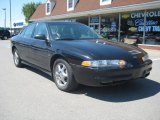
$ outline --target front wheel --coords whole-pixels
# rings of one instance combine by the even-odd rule
[[[20,57],[18,53],[17,49],[14,49],[13,53],[13,57],[14,63],[16,67],[22,67],[22,65]]]
[[[61,59],[57,59],[54,64],[53,69],[53,76],[55,83],[58,88],[59,89],[63,91],[67,91],[65,92],[71,91],[77,88],[78,86],[78,84],[74,78],[73,74],[72,69],[70,66],[65,60]]]

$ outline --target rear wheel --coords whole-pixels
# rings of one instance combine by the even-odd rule
[[[73,74],[72,69],[70,66],[65,60],[61,59],[57,59],[54,64],[53,69],[53,78],[55,82],[55,83],[58,88],[59,89],[63,91],[67,91],[65,92],[71,91],[77,88],[78,86],[78,84],[74,78]]]
[[[18,53],[18,50],[16,49],[14,49],[13,53],[13,57],[14,63],[16,67],[22,67],[22,65],[20,57]]]
[[[4,36],[3,39],[6,40],[9,38],[6,36]]]

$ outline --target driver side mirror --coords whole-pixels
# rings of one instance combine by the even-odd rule
[[[47,40],[47,37],[43,34],[37,34],[39,35],[35,35],[34,38],[37,39],[43,40]]]

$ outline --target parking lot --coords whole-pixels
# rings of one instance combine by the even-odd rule
[[[44,73],[30,67],[16,68],[13,63],[9,40],[4,41],[0,40],[0,120],[160,120],[160,51],[152,50],[146,50],[153,61],[153,69],[150,76],[146,79],[142,79],[130,82],[126,84],[117,86],[110,86],[98,88],[92,87],[80,86],[78,90],[74,92],[70,93],[63,92],[57,89],[56,85],[51,81],[51,77]]]

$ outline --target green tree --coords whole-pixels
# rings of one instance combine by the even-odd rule
[[[30,19],[30,18],[35,11],[37,7],[42,3],[38,2],[40,3],[31,2],[30,3],[24,4],[22,8],[22,12],[25,17],[25,21],[28,23]]]

